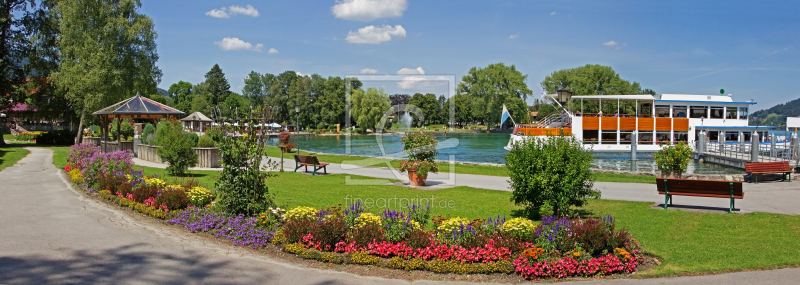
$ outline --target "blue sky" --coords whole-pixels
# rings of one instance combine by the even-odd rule
[[[159,87],[166,89],[180,80],[198,83],[216,62],[224,70],[234,92],[241,93],[244,77],[251,71],[276,74],[289,70],[306,74],[317,73],[326,77],[365,73],[402,75],[411,79],[423,73],[428,78],[455,76],[458,81],[471,67],[500,62],[514,65],[528,77],[528,87],[538,94],[538,83],[553,71],[590,64],[610,65],[624,78],[661,93],[717,94],[722,87],[738,101],[754,99],[759,103],[754,109],[762,109],[800,97],[800,10],[800,2],[784,1],[419,1],[384,0],[235,2],[231,1],[163,1],[143,0],[142,12],[154,19],[158,38],[159,66],[164,74]],[[376,83],[387,88],[388,93],[411,93],[425,90],[424,86]]]

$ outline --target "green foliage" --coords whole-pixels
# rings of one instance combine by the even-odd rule
[[[206,148],[214,147],[214,142],[212,138],[208,135],[205,135],[200,137],[197,143],[197,147]]]
[[[492,123],[498,123],[503,104],[505,104],[514,118],[523,118],[526,111],[524,100],[533,92],[526,85],[527,76],[516,70],[515,65],[507,66],[502,63],[496,63],[483,68],[474,67],[464,76],[456,89],[457,93],[467,95],[462,104],[469,104],[469,111],[472,119]],[[463,106],[460,111],[465,112]]]
[[[589,170],[592,160],[592,155],[590,150],[584,148],[582,144],[572,136],[566,136],[562,133],[558,136],[553,136],[541,139],[533,138],[515,143],[512,149],[505,157],[511,184],[513,191],[511,199],[515,204],[525,206],[531,215],[538,215],[543,205],[548,204],[557,216],[569,214],[571,206],[583,206],[588,198],[600,198],[600,192],[592,189],[593,183],[592,175]]]
[[[198,156],[192,149],[194,142],[189,139],[182,127],[180,122],[176,121],[162,121],[157,127],[158,145],[162,147],[158,148],[158,154],[161,159],[168,163],[167,170],[171,175],[178,176],[184,176],[189,168],[195,166],[198,161]]]
[[[654,154],[654,156],[658,169],[667,176],[674,175],[678,177],[685,171],[691,159],[692,150],[688,145],[683,142],[680,142],[676,145],[664,146],[663,148]]]
[[[219,65],[215,64],[209,72],[205,76],[206,80],[205,83],[207,84],[210,100],[213,105],[218,105],[225,101],[230,93],[230,85],[225,77],[225,75]]]
[[[120,136],[122,141],[130,141],[134,134],[134,128],[129,119],[124,119],[120,124]],[[112,140],[117,140],[117,119],[113,119],[111,123],[111,127],[109,131],[109,138]]]
[[[142,214],[156,218],[166,220],[178,216],[183,210],[173,210],[166,212],[160,209],[155,208],[126,198],[116,196],[107,190],[102,190],[97,193],[103,198],[109,200],[113,203],[123,207],[128,207],[133,210]]]
[[[391,107],[388,96],[382,89],[368,88],[366,92],[360,89],[354,90],[351,96],[351,116],[355,121],[361,132],[366,132],[366,129],[375,129],[375,133],[379,131],[375,127],[382,128],[378,124],[386,111]]]
[[[587,64],[584,66],[556,71],[549,75],[540,83],[548,93],[553,94],[560,88],[565,88],[570,90],[574,95],[633,94],[648,94],[656,92],[649,89],[642,89],[638,82],[630,82],[623,79],[609,66]],[[590,101],[584,101],[583,108],[585,113],[595,113],[599,111],[598,102]],[[631,114],[635,113],[635,102],[623,102],[619,107],[622,114]],[[608,114],[614,114],[618,107],[616,102],[603,102],[602,111]],[[579,110],[580,106],[573,105],[574,110]]]
[[[191,141],[193,146],[197,146],[199,141],[199,136],[195,133],[191,132],[187,132],[186,134],[187,138]]]
[[[800,116],[800,98],[788,102],[777,105],[767,109],[754,112],[750,114],[749,125],[777,126],[779,130],[786,126],[786,117],[795,117]]]
[[[439,143],[432,134],[420,133],[408,133],[400,140],[403,144],[403,149],[409,159],[400,163],[400,171],[403,172],[410,170],[416,171],[419,175],[425,177],[430,172],[438,173],[438,167],[435,160],[439,152],[437,148]]]
[[[60,130],[44,132],[39,135],[35,136],[36,144],[43,145],[60,145],[65,146],[72,145],[74,142],[73,138],[78,134],[69,130],[63,129],[65,130]]]
[[[415,116],[415,121],[416,125],[420,127],[429,124],[433,122],[438,122],[438,114],[440,107],[436,97],[434,94],[428,93],[424,95],[420,93],[415,93],[410,99],[406,109],[408,112],[411,106],[415,106],[419,108],[422,112],[423,118],[417,117],[417,113],[411,112],[411,114]]]
[[[167,91],[169,96],[172,97],[172,106],[188,114],[191,113],[191,104],[194,96],[193,95],[192,84],[184,81],[180,81],[171,85]]]
[[[149,143],[148,138],[150,135],[154,135],[155,131],[155,128],[153,124],[149,123],[147,123],[144,128],[142,132],[141,138],[143,144],[148,144],[152,145],[154,144],[150,142]]]
[[[265,133],[258,134],[254,128],[240,130],[246,134],[237,139],[226,134],[235,130],[212,131],[208,133],[216,143],[222,157],[221,162],[223,169],[216,184],[217,188],[218,205],[225,208],[227,212],[234,214],[248,214],[264,212],[270,207],[275,207],[273,197],[269,195],[266,179],[274,175],[267,171],[275,167],[275,162],[268,161],[266,166],[262,166],[262,159],[266,154],[265,150],[267,137]]]

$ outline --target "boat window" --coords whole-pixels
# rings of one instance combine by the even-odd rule
[[[690,109],[691,114],[690,115],[691,118],[708,118],[708,108],[705,106],[691,106]]]
[[[715,119],[720,119],[724,118],[724,107],[711,107],[710,110],[710,118]]]
[[[738,142],[739,136],[739,132],[737,131],[726,131],[725,134],[725,141],[728,142]]]
[[[656,144],[669,144],[670,142],[670,133],[668,132],[657,132],[656,135]]]
[[[655,109],[657,118],[658,117],[669,117],[670,115],[670,106],[666,105],[656,105]]]
[[[598,130],[584,130],[583,133],[583,140],[584,144],[597,144],[598,136]]]
[[[617,144],[617,132],[615,131],[603,131],[601,135],[602,143],[605,144]]]
[[[653,134],[650,132],[646,133],[638,133],[638,144],[643,145],[652,145],[653,143]]]
[[[630,145],[632,143],[632,139],[633,133],[631,132],[620,132],[620,144],[626,145]]]
[[[717,131],[709,131],[708,134],[707,139],[709,142],[712,141],[718,141],[719,137],[719,132]]]
[[[737,117],[737,107],[727,107],[726,112],[726,119],[736,119]]]
[[[748,117],[748,107],[739,107],[739,119],[746,120]]]
[[[673,135],[673,140],[675,143],[680,142],[684,142],[684,143],[688,142],[688,132],[674,132]]]
[[[752,138],[752,136],[751,132],[747,131],[743,131],[745,132],[742,132],[744,142],[750,142]]]
[[[678,118],[686,118],[687,116],[687,107],[685,106],[674,106],[673,109],[673,117]]]

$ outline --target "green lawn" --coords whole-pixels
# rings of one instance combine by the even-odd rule
[[[0,146],[0,171],[8,167],[12,166],[31,152],[26,149],[9,145]]]
[[[646,252],[656,255],[663,264],[642,274],[646,276],[660,276],[760,269],[800,265],[800,216],[794,216],[764,213],[730,214],[701,213],[658,209],[651,209],[653,203],[606,200],[591,200],[582,210],[592,215],[612,215],[619,226],[628,229],[642,244]],[[345,206],[359,198],[366,203],[373,201],[371,211],[376,213],[381,211],[383,206],[393,206],[414,198],[418,202],[432,201],[434,205],[431,210],[433,215],[461,216],[471,219],[500,215],[510,218],[519,215],[521,209],[509,201],[510,193],[466,187],[459,187],[435,191],[425,191],[390,185],[347,185],[348,175],[340,174],[318,176],[289,172],[275,172],[276,176],[268,179],[269,191],[274,194],[278,205],[289,208],[301,205],[321,208],[340,205]],[[190,171],[202,184],[211,186],[219,173],[215,171]],[[54,163],[62,169],[66,162],[67,147],[52,147],[55,151]],[[143,168],[147,174],[165,174],[163,169]],[[351,180],[386,182],[371,178],[351,176]]]

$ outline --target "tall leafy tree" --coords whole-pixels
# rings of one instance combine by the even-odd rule
[[[321,95],[318,101],[321,107],[319,108],[320,116],[320,121],[325,125],[339,124],[342,126],[344,125],[345,101],[345,81],[339,77],[328,77],[324,84]]]
[[[483,114],[486,117],[480,118],[490,124],[499,122],[503,104],[516,104],[515,97],[524,101],[532,92],[526,85],[527,76],[516,70],[515,65],[507,66],[502,63],[496,63],[483,68],[473,67],[462,79],[457,88],[457,92],[467,94],[474,100],[482,100],[482,104],[483,108],[477,108],[481,106],[473,104],[473,115]],[[514,117],[520,117],[524,116],[524,108],[521,110],[509,110]]]
[[[569,89],[575,95],[605,95],[655,94],[654,90],[646,89],[642,89],[638,82],[631,82],[623,79],[609,66],[587,64],[584,66],[556,71],[545,77],[541,84],[546,91],[551,94],[555,93],[558,89],[563,88]],[[588,101],[584,103],[584,112],[596,112],[600,109],[596,102]],[[616,103],[611,102],[602,106],[603,112],[612,114],[616,112],[617,108]],[[618,107],[625,113],[632,113],[635,109],[635,103],[627,102]],[[540,112],[539,116],[547,115]]]
[[[251,71],[249,75],[244,80],[245,84],[242,91],[242,95],[248,99],[255,106],[263,106],[269,90],[276,78],[275,75],[267,73],[263,74],[253,71]]]
[[[352,91],[351,100],[351,117],[362,132],[366,132],[368,128],[377,130],[383,126],[377,126],[385,111],[386,111],[391,107],[389,97],[382,89],[369,88],[365,91],[362,89],[356,89]]]
[[[34,5],[33,1],[20,0],[5,0],[0,5],[0,40],[3,40],[0,44],[0,111],[10,106],[10,100],[21,101],[18,99],[23,98],[24,92],[17,92],[17,89],[25,83],[26,75],[24,68],[24,61],[31,48],[31,42],[28,37],[35,28],[32,27],[34,14]],[[0,145],[6,143],[0,139]],[[0,128],[0,135],[2,135],[2,128]]]
[[[435,95],[430,93],[425,94],[417,93],[411,97],[409,101],[409,105],[415,106],[421,109],[423,113],[424,118],[417,118],[414,112],[410,113],[416,118],[415,122],[416,122],[417,126],[422,126],[433,122],[438,120],[438,115],[440,107]]]
[[[172,106],[188,114],[191,109],[191,103],[193,99],[193,86],[190,82],[180,81],[172,84],[167,91],[169,96],[172,98]]]
[[[60,35],[57,44],[60,51],[60,65],[57,71],[52,74],[52,79],[55,84],[80,111],[79,129],[83,126],[85,116],[120,99],[134,95],[138,91],[147,94],[154,91],[162,73],[155,64],[158,59],[155,41],[157,37],[152,19],[139,12],[142,3],[137,0],[62,0],[57,3],[54,11],[60,19],[59,29]],[[81,138],[79,134],[76,141]]]
[[[215,64],[211,69],[205,76],[207,87],[208,94],[210,101],[213,105],[218,105],[225,101],[227,97],[230,93],[230,85],[223,72],[219,65]]]

